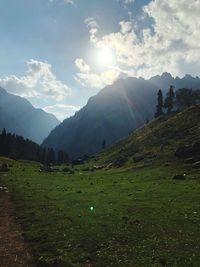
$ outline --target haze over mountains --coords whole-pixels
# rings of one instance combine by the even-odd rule
[[[187,87],[186,88],[200,89],[200,79],[187,75],[183,78],[174,78],[168,73],[163,73],[163,75],[153,77],[148,80],[141,78],[129,78],[122,80],[118,80],[112,85],[106,87],[95,96],[90,98],[86,106],[84,107],[72,117],[65,120],[53,130],[43,143],[43,146],[48,147],[52,147],[57,150],[62,149],[68,152],[70,156],[75,158],[85,155],[83,154],[91,155],[101,150],[103,140],[106,140],[106,145],[108,146],[116,142],[127,135],[132,131],[144,125],[145,121],[153,118],[155,111],[157,96],[157,90],[162,89],[165,95],[170,85],[174,85],[176,89]]]
[[[7,132],[15,133],[16,134],[21,135],[25,138],[27,138],[40,144],[49,133],[54,128],[59,124],[59,120],[53,115],[45,112],[43,110],[34,108],[26,99],[18,96],[7,93],[4,89],[0,88],[0,130],[5,128]]]

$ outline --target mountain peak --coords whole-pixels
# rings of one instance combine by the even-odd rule
[[[171,74],[167,72],[165,72],[160,76],[163,78],[171,78],[169,79],[173,78]]]

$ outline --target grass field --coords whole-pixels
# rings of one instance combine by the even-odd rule
[[[38,266],[92,266],[101,267],[112,266],[116,267],[153,266],[199,266],[200,262],[199,248],[200,244],[200,175],[198,171],[190,171],[184,170],[182,162],[170,163],[168,167],[158,162],[149,167],[137,168],[128,167],[92,172],[83,172],[81,166],[77,168],[74,174],[67,174],[60,171],[49,173],[39,173],[39,164],[31,162],[19,161],[11,161],[13,166],[9,172],[0,174],[0,183],[7,186],[12,195],[15,206],[17,221],[22,224],[25,239],[30,243]],[[185,171],[188,179],[182,181],[172,180],[173,175]]]

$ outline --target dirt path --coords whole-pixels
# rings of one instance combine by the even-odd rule
[[[14,217],[14,209],[10,194],[7,192],[6,188],[0,188],[0,267],[36,267],[32,263],[32,259],[26,244],[25,243],[22,236],[20,226],[16,224]]]

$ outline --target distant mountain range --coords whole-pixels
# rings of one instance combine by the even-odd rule
[[[7,132],[15,133],[16,134],[21,135],[25,138],[27,138],[39,144],[41,144],[44,139],[50,132],[53,129],[60,123],[58,119],[53,115],[45,112],[43,110],[34,108],[26,99],[6,92],[6,90],[0,88],[0,130],[5,128]]]
[[[148,80],[141,78],[130,78],[118,80],[112,85],[106,87],[95,96],[90,98],[86,106],[84,107],[72,117],[65,120],[53,130],[43,143],[43,146],[66,150],[71,156],[76,158],[85,155],[83,154],[91,155],[101,150],[103,140],[106,139],[106,145],[109,146],[127,135],[136,128],[143,126],[146,120],[153,118],[155,111],[157,96],[157,90],[162,89],[165,95],[170,85],[174,85],[177,89],[186,87],[187,88],[200,89],[200,79],[187,75],[183,78],[174,78],[168,73],[164,73],[160,76],[155,76]]]

